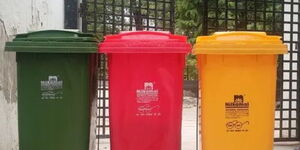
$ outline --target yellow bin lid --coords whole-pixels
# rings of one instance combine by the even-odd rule
[[[202,36],[198,37],[193,49],[193,54],[282,54],[287,53],[287,46],[283,44],[280,36],[269,36],[264,32],[217,32],[210,36]]]

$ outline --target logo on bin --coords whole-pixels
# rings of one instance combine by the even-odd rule
[[[41,86],[41,99],[62,99],[62,97],[63,91],[62,93],[63,85],[63,81],[59,80],[58,77],[59,76],[48,76],[48,80],[40,82]]]
[[[42,92],[44,90],[51,90],[62,89],[63,83],[63,81],[59,81],[57,76],[49,76],[48,79],[48,81],[41,81],[41,88]]]
[[[141,113],[149,113],[153,112],[154,109],[158,109],[159,111],[160,106],[158,105],[152,106],[148,104],[144,105],[143,105],[139,107],[138,106],[138,111]]]
[[[242,121],[235,120],[233,121],[229,121],[231,122],[226,123],[227,132],[246,132],[249,130],[245,128],[245,126],[250,124],[250,122],[248,121],[240,122]]]
[[[250,124],[249,118],[248,118],[250,113],[249,112],[250,103],[245,100],[245,95],[234,95],[233,98],[233,102],[225,102],[225,117],[226,119],[230,119],[232,121],[228,121],[226,124],[227,132],[248,132],[248,130],[245,126]],[[234,120],[233,122],[232,120],[233,118]]]
[[[154,89],[154,83],[152,82],[145,82],[144,85],[144,89],[140,89],[136,90],[136,95],[138,104],[139,103],[149,103],[153,101],[158,101],[158,95],[159,93],[157,89]]]
[[[244,100],[244,96],[242,95],[234,95],[234,102],[226,102],[225,104],[226,108],[249,108],[249,102],[245,102]]]
[[[138,105],[137,107],[137,111],[136,115],[141,117],[144,116],[149,116],[147,117],[154,116],[161,116],[159,101],[159,93],[158,89],[155,89],[155,83],[153,82],[144,82],[144,86],[143,89],[140,89],[136,90],[136,100]]]

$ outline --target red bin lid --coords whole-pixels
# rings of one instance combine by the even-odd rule
[[[122,32],[119,34],[115,35],[111,35],[105,36],[105,38],[104,42],[100,43],[98,52],[101,53],[189,53],[191,50],[191,46],[192,45],[187,42],[187,37],[185,36],[175,35],[168,32],[152,31],[132,31],[128,32]]]

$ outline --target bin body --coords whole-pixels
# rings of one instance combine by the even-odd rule
[[[20,150],[42,150],[88,150],[89,138],[89,98],[88,65],[88,55],[76,54],[35,54],[23,53],[17,55],[18,87],[18,112],[20,143]]]
[[[201,93],[202,98],[201,105],[201,114],[203,146],[203,150],[213,150],[217,149],[232,150],[272,150],[273,143],[274,117],[276,89],[276,76],[277,60],[275,55],[263,56],[259,56],[255,55],[251,56],[242,56],[226,55],[200,55],[199,58]]]
[[[54,52],[48,48],[53,46],[56,51],[60,49],[70,50],[67,44],[63,46],[56,36],[48,39],[46,43],[43,39],[45,34],[55,34],[65,31],[41,31],[37,33],[29,33],[25,39],[18,37],[11,43],[7,43],[6,48],[9,51],[17,51],[17,71],[18,93],[18,114],[19,136],[19,150],[89,150],[90,116],[90,100],[94,99],[95,89],[94,84],[96,64],[91,60],[95,60],[96,54],[60,51],[61,52]],[[66,36],[72,36],[73,32],[61,33]],[[33,40],[32,34],[36,34],[41,37]],[[50,45],[44,46],[48,43]]]
[[[207,46],[201,48],[200,44],[195,46],[195,52],[200,47],[199,53],[197,54],[201,89],[201,118],[202,150],[214,150],[218,149],[229,150],[273,150],[274,117],[276,96],[277,54],[284,53],[286,49],[278,38],[272,39],[263,39],[268,37],[259,33],[229,33],[213,35],[215,39],[208,39],[212,45],[208,44],[205,38],[199,39],[199,43],[209,45],[211,49]],[[248,42],[252,44],[256,42],[261,42],[264,40],[269,40],[274,43],[278,43],[280,51],[275,52],[269,49],[269,52],[260,52],[269,45],[260,45],[264,48],[260,49],[255,45],[244,45]],[[220,44],[220,49],[213,49],[213,45]],[[219,43],[213,43],[217,40]]]
[[[109,82],[110,112],[111,150],[164,150],[168,149],[177,150],[181,150],[181,122],[183,90],[183,73],[185,61],[185,54],[190,49],[186,41],[180,42],[184,44],[183,50],[179,52],[170,52],[167,47],[165,53],[158,52],[164,49],[152,47],[145,51],[142,46],[156,46],[155,43],[145,43],[134,52],[129,47],[125,52],[119,49],[115,49],[115,53],[111,52],[108,53]],[[165,37],[167,34],[156,32],[133,32],[132,35],[141,35],[140,39],[144,40],[159,34],[155,38]],[[105,52],[109,52],[110,45],[104,45],[111,39],[107,38],[103,45],[99,47]],[[130,36],[125,33],[120,36],[124,38]],[[144,35],[145,34],[150,34],[150,37]],[[135,46],[130,45],[134,49]],[[136,39],[138,44],[139,39]],[[152,53],[153,50],[157,52]],[[136,38],[134,36],[132,40]]]

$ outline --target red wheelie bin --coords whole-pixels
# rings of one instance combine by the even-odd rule
[[[105,41],[99,45],[99,52],[107,54],[108,58],[109,82],[110,120],[111,150],[181,150],[181,130],[183,91],[183,72],[185,65],[185,55],[190,52],[191,46],[187,42],[187,38],[183,36],[174,35],[167,32],[137,31],[135,32],[124,32],[117,35],[110,35],[105,37]]]

